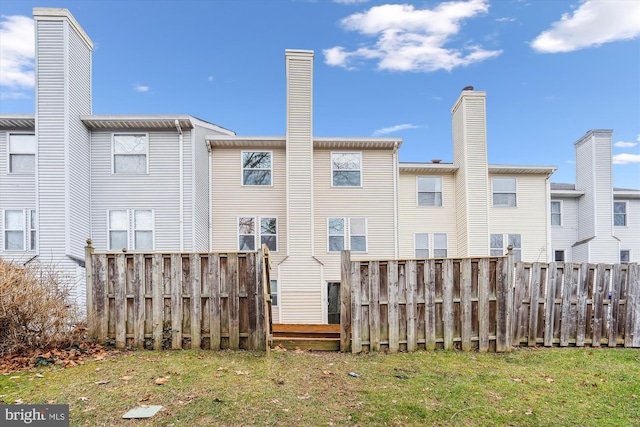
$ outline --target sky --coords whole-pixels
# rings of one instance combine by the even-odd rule
[[[32,7],[63,7],[71,12],[95,44],[93,55],[93,114],[189,114],[247,136],[284,136],[286,121],[284,49],[314,50],[314,135],[324,137],[401,137],[400,162],[452,161],[451,108],[464,86],[487,92],[487,132],[489,164],[557,165],[552,182],[575,183],[575,153],[573,143],[591,129],[613,129],[613,174],[615,187],[640,189],[640,0],[471,0],[398,2],[357,0],[213,0],[209,1],[115,0],[106,1],[0,0],[0,113],[34,113],[34,60]]]

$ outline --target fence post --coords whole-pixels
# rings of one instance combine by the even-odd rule
[[[96,336],[96,314],[93,291],[93,255],[94,249],[92,245],[92,239],[88,238],[86,241],[87,245],[85,247],[85,273],[86,279],[85,283],[86,287],[86,308],[87,324],[89,335],[93,337]]]
[[[340,331],[340,352],[348,352],[351,348],[351,269],[350,250],[341,250],[341,283],[340,287],[341,293],[341,311],[340,322],[341,326]]]

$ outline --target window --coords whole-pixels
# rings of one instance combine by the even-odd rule
[[[332,153],[332,186],[353,186],[357,187],[361,186],[361,153]]]
[[[328,218],[327,222],[328,232],[328,252],[339,252],[344,249],[349,249],[354,252],[367,252],[367,223],[366,218]],[[349,247],[344,246],[347,241],[349,242]],[[344,227],[348,223],[348,230]],[[347,234],[349,237],[347,240]]]
[[[433,238],[433,248],[435,258],[442,258],[447,257],[447,234],[441,233],[434,233]]]
[[[242,184],[247,186],[260,185],[271,186],[272,178],[272,152],[256,152],[242,151],[242,165],[243,171]]]
[[[367,252],[367,243],[366,222],[366,218],[350,218],[350,225],[349,229],[350,235],[350,250],[354,252]]]
[[[418,202],[418,206],[442,206],[442,177],[418,177],[417,180]]]
[[[328,218],[328,252],[339,252],[345,248],[345,229],[344,218]]]
[[[8,147],[9,149],[9,173],[27,173],[31,174],[35,172],[36,139],[34,134],[10,134]]]
[[[494,178],[492,179],[493,187],[493,207],[516,207],[516,186],[517,188],[516,178]]]
[[[563,250],[555,250],[554,253],[554,261],[557,262],[565,262],[565,251]]]
[[[562,206],[561,201],[551,201],[551,225],[556,226],[560,226],[562,225],[561,210]]]
[[[614,226],[627,226],[627,202],[614,202]]]
[[[108,246],[109,250],[116,251],[123,249],[141,251],[150,250],[154,250],[154,214],[152,210],[108,210]]]
[[[630,250],[621,250],[620,253],[620,263],[623,264],[628,264],[630,261]]]
[[[278,281],[276,280],[270,280],[271,302],[273,308],[273,306],[277,306],[279,305],[278,298]]]
[[[30,228],[29,226],[30,232],[30,242],[29,246],[30,250],[35,251],[36,249],[37,236],[36,217],[36,211],[34,210],[30,210]]]
[[[414,246],[415,258],[420,259],[425,258],[429,258],[429,235],[426,233],[414,233]]]
[[[3,223],[4,235],[4,250],[11,251],[24,251],[26,250],[35,251],[37,242],[36,221],[36,210],[28,210],[17,209],[15,210],[5,210]]]
[[[501,256],[506,255],[508,246],[512,246],[512,253],[516,262],[521,261],[522,245],[520,234],[490,234],[490,256]]]
[[[277,252],[277,218],[266,217],[262,218],[252,217],[240,217],[238,220],[238,251],[252,251],[256,250],[257,232],[259,230],[260,242],[260,248],[264,243],[268,247],[270,251]],[[256,226],[259,220],[260,229],[258,230]]]
[[[143,174],[147,173],[148,159],[148,136],[145,134],[113,134],[113,173],[136,174]]]

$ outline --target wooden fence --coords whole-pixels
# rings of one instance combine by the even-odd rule
[[[505,352],[518,345],[611,346],[640,347],[640,267],[636,264],[625,265],[542,263],[513,263],[511,256],[485,258],[370,261],[351,261],[349,250],[342,254],[341,309],[341,351],[413,351],[420,348],[430,350],[437,348]]]
[[[267,345],[266,338],[270,332],[269,263],[268,250],[245,253],[95,253],[89,240],[86,250],[87,286],[87,316],[90,334],[102,343],[113,340],[117,348],[226,349],[264,350]]]

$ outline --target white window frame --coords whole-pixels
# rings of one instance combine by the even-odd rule
[[[1,247],[3,251],[12,252],[35,252],[37,249],[37,231],[36,210],[32,209],[23,209],[18,208],[14,209],[4,209],[2,212],[2,237],[3,243]],[[21,212],[21,224],[23,226],[19,229],[10,229],[6,227],[7,212]],[[7,246],[8,241],[7,236],[7,232],[22,232],[22,246],[18,249],[8,249]]]
[[[7,154],[7,173],[13,175],[34,175],[37,167],[37,160],[36,156],[37,150],[37,141],[34,133],[26,132],[12,132],[7,134],[7,142],[6,146]],[[34,171],[17,172],[12,170],[11,166],[12,164],[11,159],[13,155],[33,155],[34,161]],[[33,136],[34,140],[34,148],[33,152],[29,151],[11,151],[11,140],[12,136]]]
[[[270,288],[271,292],[270,294],[271,302],[271,306],[274,307],[279,307],[279,284],[278,279],[270,279]],[[274,289],[274,282],[275,284],[275,292]]]
[[[446,258],[448,255],[448,237],[447,233],[433,233],[432,247],[433,249],[433,257],[436,258]],[[443,236],[444,236],[445,242],[445,246],[444,248],[440,247],[436,247],[436,235]],[[441,251],[443,250],[445,251],[444,256],[437,255],[436,251]]]
[[[550,221],[552,226],[555,227],[561,227],[563,224],[563,201],[559,200],[551,200],[550,203]],[[555,213],[553,211],[553,204],[558,202],[559,206],[559,212]],[[559,224],[553,224],[553,219],[554,215],[558,215],[560,219]]]
[[[627,264],[631,262],[631,250],[627,249],[621,249],[619,255],[619,262],[622,264]],[[627,254],[627,261],[624,261],[622,260],[623,256],[623,252],[626,252]]]
[[[155,209],[108,209],[106,212],[107,245],[108,251],[120,251],[123,249],[130,251],[140,252],[155,251],[156,235],[155,226],[156,224]],[[135,220],[135,213],[142,211],[150,211],[152,218],[152,230],[142,229],[136,229]],[[135,239],[136,235],[136,231],[151,231],[152,235],[152,248],[148,249],[137,249]],[[115,211],[121,211],[126,212],[127,224],[126,230],[122,229],[111,229],[110,213]],[[127,235],[126,240],[127,244],[126,248],[112,248],[110,235],[111,231],[126,231]]]
[[[430,253],[429,242],[429,233],[416,233],[418,232],[414,233],[414,258],[419,259],[424,259],[429,258]],[[426,237],[426,241],[427,245],[426,247],[418,247],[418,236],[421,236]],[[426,251],[426,256],[420,256],[417,251]]]
[[[269,187],[273,186],[273,151],[269,150],[241,150],[240,161],[240,178],[241,186],[246,187]],[[244,168],[244,153],[268,153],[270,166],[269,168]],[[245,184],[244,174],[245,170],[269,170],[269,184]]]
[[[554,249],[553,252],[553,261],[556,262],[567,262],[566,259],[566,255],[567,251],[564,249]],[[563,253],[562,254],[562,258],[563,258],[561,261],[557,260],[557,256],[555,255],[559,252]]]
[[[266,216],[245,215],[237,217],[236,232],[236,239],[238,251],[250,251],[252,250],[241,249],[240,244],[240,236],[253,236],[254,247],[253,251],[259,250],[262,246],[262,219],[275,219],[276,225],[276,234],[263,234],[266,236],[275,236],[275,249],[268,249],[272,253],[277,253],[279,250],[279,218],[274,216]],[[253,234],[240,234],[240,221],[243,219],[251,219],[253,222]]]
[[[628,225],[628,201],[614,201],[613,208],[613,223],[615,227],[627,227]],[[621,204],[625,206],[625,212],[623,213],[616,213],[615,210],[615,205],[617,204]],[[615,219],[616,215],[623,215],[624,219],[624,224],[620,225],[616,225]]]
[[[518,198],[517,193],[518,185],[518,181],[516,177],[506,177],[499,176],[501,177],[492,177],[492,207],[499,208],[518,208]],[[515,184],[515,188],[513,192],[499,191],[495,191],[495,184],[496,180],[513,180],[514,184]],[[495,205],[495,194],[514,194],[514,206],[508,205]]]
[[[331,187],[338,188],[363,188],[363,155],[361,151],[333,151],[330,153],[331,171]],[[344,155],[346,154],[356,154],[359,158],[359,169],[337,169],[338,171],[343,170],[354,172],[356,171],[359,172],[360,181],[360,185],[335,185],[334,178],[334,171],[336,171],[334,168],[334,155]]]
[[[490,233],[489,242],[490,256],[505,256],[507,253],[507,249],[509,245],[510,236],[520,236],[520,247],[513,247],[512,252],[514,255],[514,261],[518,262],[522,260],[523,237],[521,233]],[[498,235],[502,236],[502,254],[491,254],[491,251],[496,251],[499,249],[496,247],[491,247],[491,235]]]
[[[342,243],[343,251],[347,249],[347,218],[341,217],[328,217],[326,222],[327,228],[327,253],[340,253],[340,251],[332,251],[330,244],[330,237],[332,236],[334,237],[341,236],[343,244]],[[341,220],[343,225],[343,234],[330,234],[331,229],[329,225],[330,220]]]
[[[341,236],[343,240],[343,250],[350,250],[355,253],[368,253],[369,248],[368,237],[368,218],[359,216],[355,217],[328,217],[326,222],[327,226],[327,253],[339,253],[342,251],[334,251],[330,250],[330,236],[334,237]],[[341,220],[343,223],[343,234],[330,234],[329,220]],[[365,251],[354,250],[352,247],[352,237],[364,237],[365,247]],[[352,220],[364,220],[364,234],[356,234],[352,232]]]
[[[416,206],[421,207],[428,207],[426,208],[435,207],[442,207],[444,203],[443,184],[443,176],[434,176],[425,175],[421,176],[416,176]],[[439,180],[439,184],[440,190],[439,192],[430,192],[420,191],[420,179],[434,179]],[[431,205],[427,204],[420,204],[420,196],[419,198],[420,193],[427,193],[440,194],[440,204],[435,204]]]
[[[149,175],[149,152],[150,142],[148,133],[140,132],[118,132],[112,134],[111,149],[111,174],[116,175]],[[115,153],[116,136],[144,136],[146,142],[145,153],[144,151],[145,159],[145,172],[115,172],[116,164],[115,157],[117,156],[138,155],[142,154],[131,154]]]
[[[348,240],[349,244],[349,248],[352,252],[357,253],[368,253],[368,222],[366,217],[349,217],[349,238]],[[352,237],[364,237],[365,247],[364,251],[357,251],[352,248]],[[364,220],[364,234],[354,234],[352,231],[352,220]]]

